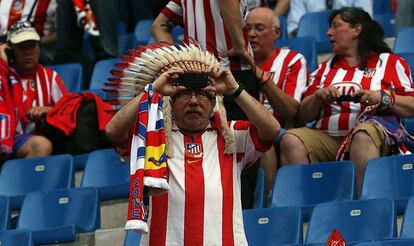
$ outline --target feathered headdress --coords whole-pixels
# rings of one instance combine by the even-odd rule
[[[152,83],[164,72],[175,65],[187,72],[207,74],[212,67],[219,64],[214,55],[201,49],[197,42],[192,41],[188,44],[174,45],[165,42],[138,47],[137,49],[129,50],[129,55],[122,56],[122,61],[116,64],[117,69],[112,70],[111,73],[114,77],[109,78],[105,85],[109,88],[105,88],[104,91],[110,94],[118,95],[118,97],[104,100],[115,107],[115,109],[124,105],[142,92],[148,83]],[[235,153],[235,143],[230,129],[227,124],[226,113],[221,95],[216,95],[216,103],[214,109],[214,119],[219,130],[223,136],[225,141],[225,154],[231,154]],[[164,103],[163,110],[165,123],[166,141],[166,152],[169,157],[173,156],[173,148],[168,144],[172,126],[171,97],[163,96]]]

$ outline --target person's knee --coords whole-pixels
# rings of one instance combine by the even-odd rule
[[[294,151],[303,145],[302,141],[296,136],[292,134],[286,133],[282,138],[280,142],[280,146],[281,150],[282,153],[286,153]]]
[[[25,143],[22,146],[19,150],[17,154],[17,157],[23,158],[28,157],[36,157],[47,156],[51,154],[52,152],[52,144],[48,138],[41,136],[33,136]]]
[[[375,145],[372,139],[369,134],[368,134],[364,131],[357,131],[352,137],[351,142],[351,146],[362,150],[361,148],[369,146]]]

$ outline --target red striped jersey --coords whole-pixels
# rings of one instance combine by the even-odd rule
[[[174,124],[171,137],[174,148],[174,157],[168,159],[169,177],[170,190],[164,195],[150,197],[149,222],[149,233],[142,236],[141,245],[247,245],[243,225],[241,201],[240,178],[241,171],[259,158],[270,146],[260,146],[256,128],[248,121],[232,121],[230,125],[236,141],[237,154],[231,155],[224,155],[224,139],[215,128],[209,127],[200,135],[192,137],[183,135]]]
[[[26,20],[35,1],[36,0],[0,0],[0,35],[6,35],[9,28],[12,24],[21,20]],[[55,32],[56,26],[56,11],[57,5],[56,0],[38,0],[38,2],[34,8],[32,15],[29,21],[33,23],[36,30],[40,36],[48,35]]]
[[[232,49],[232,42],[221,15],[218,0],[171,0],[162,11],[165,16],[184,26],[184,40],[191,38],[199,42],[202,48],[214,54],[219,59],[221,66],[228,67],[233,71],[244,70],[250,69],[249,65],[240,62],[240,58],[234,58],[220,57],[220,54]],[[240,0],[240,11],[242,19],[239,21],[242,23],[244,39],[246,46],[245,48],[252,54],[252,50],[249,44],[244,18],[247,8],[246,0]]]
[[[274,82],[279,88],[297,101],[300,102],[302,98],[302,95],[306,88],[306,84],[308,80],[309,76],[307,68],[307,64],[305,58],[298,52],[286,49],[277,48],[274,52],[272,56],[267,59],[267,60],[258,66],[265,71],[271,71],[274,75]],[[277,114],[272,108],[264,93],[262,91],[260,94],[260,100],[263,104],[269,111],[273,112],[276,118],[281,122],[282,122],[280,118]]]
[[[19,76],[12,68],[10,71],[9,80],[11,84],[14,104],[17,110],[17,117],[27,122],[27,118],[26,113],[30,108],[40,106],[53,106],[63,95],[68,93],[67,90],[58,74],[52,69],[44,67],[39,64],[37,68],[36,72],[33,76],[23,77]]]
[[[357,67],[350,67],[343,58],[338,58],[335,62],[332,58],[327,61],[320,64],[317,70],[311,74],[311,80],[304,97],[312,95],[317,89],[332,86],[337,87],[341,95],[352,95],[352,93],[361,89],[368,90],[393,90],[397,95],[414,96],[414,90],[411,78],[411,73],[408,65],[401,57],[388,53],[377,54],[371,53],[365,69],[361,69]],[[324,105],[319,117],[313,127],[319,129],[326,131],[330,136],[343,136],[347,134],[351,128],[355,125],[358,114],[363,110],[363,106],[359,103],[347,102],[342,102],[342,107],[335,102]]]

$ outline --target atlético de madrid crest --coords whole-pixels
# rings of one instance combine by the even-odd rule
[[[368,68],[364,70],[363,75],[364,77],[368,78],[372,78],[375,74],[376,70],[375,68],[371,69]]]

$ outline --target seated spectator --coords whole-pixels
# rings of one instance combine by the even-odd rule
[[[13,103],[13,106],[16,119],[16,131],[14,136],[13,153],[17,158],[40,156],[46,156],[50,154],[52,150],[51,142],[45,137],[38,135],[32,135],[41,129],[36,128],[42,120],[46,113],[52,109],[52,107],[67,91],[62,81],[56,72],[39,64],[40,44],[40,37],[36,31],[29,22],[18,22],[10,27],[8,34],[8,44],[0,44],[0,74],[6,78]]]
[[[41,53],[41,57],[43,64],[50,64],[54,58],[55,52],[55,48],[54,46],[57,39],[56,26],[56,14],[57,0],[52,0],[48,1],[24,0],[17,1],[13,0],[4,0],[0,2],[0,42],[5,42],[8,29],[15,23],[21,21],[30,21],[40,36]]]
[[[399,123],[401,118],[414,116],[414,88],[411,80],[409,66],[403,59],[393,53],[383,40],[384,33],[380,25],[371,18],[369,14],[360,8],[350,7],[333,11],[330,20],[330,27],[327,33],[332,43],[334,56],[321,64],[317,70],[312,73],[310,83],[305,93],[299,109],[299,119],[303,122],[315,121],[310,128],[291,129],[281,139],[281,159],[282,165],[297,163],[311,163],[344,159],[351,159],[356,166],[358,191],[360,190],[364,169],[369,159],[392,154],[399,150],[403,152],[407,150],[413,151],[412,147],[414,142]]]
[[[308,72],[305,58],[300,53],[286,49],[275,48],[275,43],[280,35],[279,19],[270,8],[259,7],[252,10],[248,15],[246,21],[246,26],[250,43],[254,54],[254,58],[258,68],[267,72],[265,78],[258,78],[262,82],[261,87],[260,100],[268,110],[274,114],[283,127],[292,127],[298,111],[300,101],[308,79]],[[261,158],[260,166],[264,169],[267,183],[267,189],[268,193],[271,191],[276,170],[277,159],[273,148]]]
[[[373,0],[333,0],[329,1],[323,0],[291,0],[289,13],[287,18],[288,32],[290,36],[296,36],[297,31],[300,19],[304,14],[309,13],[322,11],[332,9],[339,9],[343,7],[360,7],[369,13],[372,18],[373,16]]]

